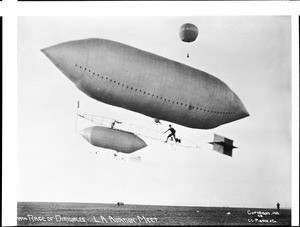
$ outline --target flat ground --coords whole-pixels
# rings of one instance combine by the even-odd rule
[[[73,203],[28,202],[18,202],[18,226],[45,225],[58,225],[62,226],[69,225],[259,225],[263,224],[272,225],[291,225],[291,209],[283,209],[279,212],[275,209],[249,208],[209,207],[166,206],[129,205],[119,206],[115,204]]]

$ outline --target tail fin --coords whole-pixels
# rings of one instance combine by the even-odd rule
[[[232,157],[233,151],[234,148],[238,148],[234,146],[233,145],[233,140],[227,138],[216,134],[214,134],[214,141],[209,143],[213,145],[213,150],[214,150],[222,154],[227,155],[231,157]]]

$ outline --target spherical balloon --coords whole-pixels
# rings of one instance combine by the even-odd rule
[[[179,32],[180,39],[184,42],[191,42],[195,41],[198,35],[198,29],[194,24],[186,23],[181,26]]]

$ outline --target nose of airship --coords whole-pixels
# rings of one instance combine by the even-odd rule
[[[80,46],[80,44],[73,42],[66,42],[68,43],[63,43],[45,48],[40,50],[42,51],[61,72],[71,80],[72,82],[77,83],[80,79],[82,76],[80,72],[78,71],[78,67],[76,67],[80,59],[79,59],[82,54]]]
[[[59,50],[58,52],[55,48],[48,47],[48,48],[41,49],[41,53],[42,51],[55,65],[57,60],[58,54]]]
[[[60,67],[66,63],[64,57],[65,54],[63,46],[59,45],[55,45],[55,46],[48,47],[43,49],[41,49],[41,53],[42,51],[53,63],[55,65],[58,67]]]
[[[237,95],[233,93],[234,96],[233,101],[234,99],[233,106],[234,106],[233,111],[236,115],[237,118],[239,119],[244,118],[248,116],[250,116],[250,115],[246,108],[240,99]]]
[[[90,129],[88,128],[84,128],[86,129],[82,129],[80,132],[80,135],[89,142],[90,142]]]
[[[245,117],[251,116],[250,115],[246,108],[245,107],[244,105],[241,111],[241,114]]]

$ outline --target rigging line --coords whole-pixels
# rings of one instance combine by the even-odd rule
[[[76,114],[79,116],[83,118],[92,122],[94,122],[101,126],[105,126],[105,124],[100,122],[101,121],[94,120],[93,118],[91,119],[86,118],[83,113],[82,115],[80,114]]]
[[[176,148],[174,144],[170,144],[170,145],[174,152],[175,150],[176,152]]]
[[[118,128],[125,130],[126,126],[127,128],[128,126],[129,130],[135,130],[137,129],[147,131],[149,132],[149,129],[151,132],[160,133],[162,132],[154,129],[151,129],[141,126],[134,124],[128,122],[122,121],[122,125],[118,126],[115,127]],[[79,116],[86,119],[87,120],[91,121],[104,125],[102,122],[105,120],[109,120],[109,122],[113,119],[111,118],[105,117],[89,114],[79,114]],[[99,118],[99,120],[97,119],[94,118]]]
[[[211,132],[210,134],[208,134],[199,138],[200,139],[196,139],[194,142],[205,139],[206,137],[211,136]]]
[[[77,133],[77,129],[78,117],[78,113],[79,105],[79,101],[78,99],[77,105],[77,109],[76,120],[75,130]]]

